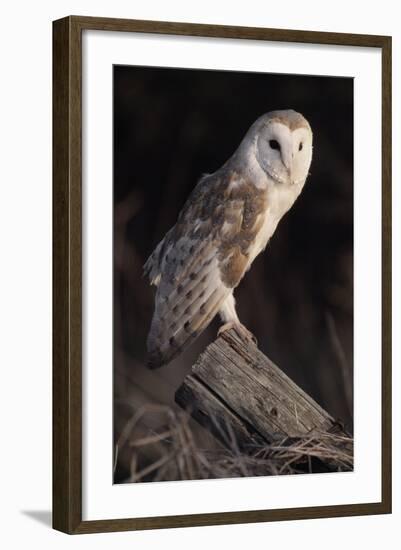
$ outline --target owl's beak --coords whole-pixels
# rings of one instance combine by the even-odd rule
[[[283,152],[284,153],[283,156],[282,160],[288,174],[289,180],[292,181],[291,174],[292,176],[293,160],[292,153],[289,153],[288,155]]]
[[[293,164],[293,154],[292,147],[287,146],[283,148],[281,152],[282,160],[288,174],[290,180],[291,180],[291,176]]]

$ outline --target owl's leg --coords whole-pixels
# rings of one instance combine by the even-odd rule
[[[232,292],[226,299],[223,303],[219,311],[220,316],[224,324],[219,328],[218,333],[218,337],[224,332],[231,329],[231,328],[235,328],[242,334],[247,338],[251,340],[257,345],[257,341],[255,337],[240,321],[236,312],[235,305],[235,300]]]

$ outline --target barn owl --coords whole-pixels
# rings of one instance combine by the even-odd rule
[[[214,173],[204,175],[191,193],[180,213],[177,222],[166,234],[144,265],[144,271],[156,289],[154,313],[147,341],[148,366],[153,369],[169,362],[185,349],[209,324],[218,312],[224,324],[218,333],[234,326],[249,338],[252,334],[240,323],[235,307],[234,291],[258,254],[263,251],[282,217],[291,207],[302,190],[306,180],[312,159],[312,133],[309,123],[302,115],[292,110],[279,110],[262,115],[251,126],[234,154]]]

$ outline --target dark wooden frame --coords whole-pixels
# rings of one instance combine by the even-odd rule
[[[68,534],[242,523],[391,513],[391,37],[381,36],[193,24],[71,16],[53,22],[53,527]],[[380,48],[382,53],[382,308],[382,494],[381,501],[372,503],[202,514],[147,518],[109,519],[90,521],[82,521],[82,433],[81,340],[82,334],[81,291],[81,236],[82,228],[81,205],[81,47],[82,31],[87,29],[194,36],[276,41]]]

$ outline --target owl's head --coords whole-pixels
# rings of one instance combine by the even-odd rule
[[[312,158],[312,132],[308,121],[298,112],[291,110],[279,110],[270,112],[260,117],[250,129],[256,160],[264,172],[278,185],[289,184],[299,185],[304,183],[309,171]]]

